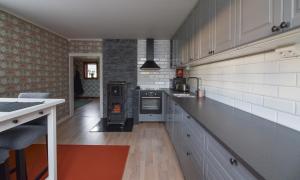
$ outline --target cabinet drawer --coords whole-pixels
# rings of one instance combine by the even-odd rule
[[[211,162],[216,163],[214,164],[219,164],[226,173],[231,179],[238,180],[242,179],[245,180],[252,180],[256,179],[247,169],[230,154],[227,150],[212,137],[208,134],[206,137],[206,145],[207,159]]]

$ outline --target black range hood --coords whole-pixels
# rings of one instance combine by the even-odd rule
[[[147,39],[146,48],[146,62],[139,68],[142,70],[159,70],[160,68],[156,63],[154,60],[154,39]]]

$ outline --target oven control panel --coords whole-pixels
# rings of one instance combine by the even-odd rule
[[[145,90],[140,92],[141,97],[161,97],[162,96],[162,92],[160,91]]]

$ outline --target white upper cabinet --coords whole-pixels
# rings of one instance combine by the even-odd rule
[[[174,39],[178,39],[177,51],[179,61],[178,66],[183,66],[188,63],[195,60],[200,60],[211,55],[248,43],[252,42],[274,35],[281,33],[296,27],[300,26],[300,0],[199,0],[196,6],[178,30]]]
[[[238,32],[238,44],[244,44],[250,42],[272,35],[273,33],[280,32],[279,25],[282,19],[281,15],[283,14],[282,9],[281,0],[237,0],[238,26],[237,28]]]
[[[194,60],[195,59],[194,54],[194,44],[195,40],[194,35],[194,17],[195,19],[194,11],[192,11],[192,12],[188,19],[188,26],[189,28],[187,30],[188,46],[188,60],[189,62]]]
[[[194,60],[200,59],[201,57],[201,41],[202,43],[201,34],[201,19],[202,19],[200,15],[200,7],[201,9],[199,2],[195,8],[194,13]]]
[[[211,1],[209,0],[200,0],[200,16],[201,20],[199,20],[200,22],[200,27],[201,43],[201,58],[206,57],[210,55],[213,47],[212,46],[212,32],[211,34],[212,24],[213,24],[211,20],[211,10],[210,12],[211,6]]]
[[[235,0],[211,0],[212,4],[212,7],[211,12],[212,10],[213,29],[212,34],[213,32],[213,53],[215,53],[223,51],[234,47],[235,45],[236,23],[236,5]]]
[[[296,27],[300,25],[300,0],[283,0],[284,2],[284,18],[282,23],[281,21],[281,28],[288,29],[288,28],[292,28]]]

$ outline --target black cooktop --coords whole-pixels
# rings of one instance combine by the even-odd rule
[[[10,112],[26,108],[41,104],[45,103],[43,102],[0,102],[0,112]]]

